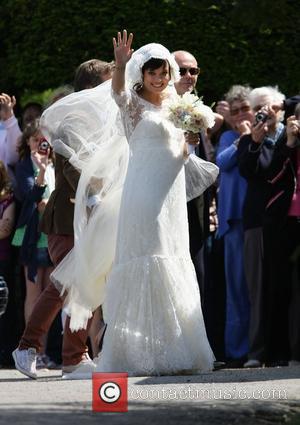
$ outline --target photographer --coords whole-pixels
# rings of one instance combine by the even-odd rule
[[[256,114],[254,123],[251,129],[251,134],[241,137],[238,147],[238,160],[239,172],[248,182],[243,210],[244,242],[244,259],[246,279],[248,285],[250,305],[249,348],[248,360],[243,367],[260,367],[267,359],[265,353],[265,337],[264,333],[265,317],[264,281],[263,268],[263,235],[262,226],[264,211],[270,196],[270,188],[266,176],[266,171],[270,165],[276,144],[284,133],[284,127],[281,121],[284,116],[279,105],[283,104],[285,96],[273,87],[261,87],[252,90],[249,95],[249,99],[252,109]]]
[[[16,196],[21,203],[21,210],[17,221],[16,230],[11,244],[20,248],[20,261],[24,269],[26,285],[26,293],[24,309],[25,322],[27,323],[35,303],[43,290],[49,284],[49,276],[53,269],[48,252],[46,235],[38,231],[39,222],[42,216],[49,197],[54,187],[54,168],[52,160],[52,153],[48,144],[42,135],[39,120],[35,120],[27,125],[24,130],[18,146],[19,160],[16,166],[16,179],[17,185]],[[44,366],[42,360],[40,365]]]
[[[242,210],[248,183],[240,174],[238,168],[237,146],[242,135],[250,133],[254,116],[248,99],[251,90],[248,86],[233,85],[225,96],[230,108],[230,112],[233,129],[223,133],[217,150],[216,163],[220,167],[218,206],[218,218],[219,222],[218,237],[224,240],[224,263],[226,287],[226,306],[225,341],[226,367],[240,367],[244,364],[248,351],[249,305],[247,284],[245,276],[243,252],[244,236],[242,220]]]
[[[300,102],[295,109],[295,114],[287,119],[286,136],[276,146],[268,172],[268,182],[271,192],[271,196],[265,212],[263,229],[264,233],[266,274],[268,294],[268,348],[271,356],[280,355],[283,360],[290,360],[289,365],[300,365],[300,359],[300,226]]]

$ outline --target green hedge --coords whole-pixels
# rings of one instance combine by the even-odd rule
[[[164,44],[171,50],[184,49],[192,52],[197,58],[202,71],[199,80],[198,91],[207,103],[217,100],[225,93],[231,84],[247,83],[252,86],[269,85],[277,85],[287,96],[300,92],[300,52],[299,45],[300,11],[299,0],[237,0],[233,1],[161,0],[50,0],[6,0],[1,6],[0,37],[0,90],[15,94],[20,98],[25,93],[44,91],[72,81],[74,70],[78,64],[85,60],[95,57],[107,60],[112,60],[112,38],[118,30],[125,28],[135,33],[134,49],[148,42],[158,42]]]

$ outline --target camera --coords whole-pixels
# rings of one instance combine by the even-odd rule
[[[50,147],[50,145],[46,139],[44,139],[40,141],[38,148],[38,153],[42,155],[46,155],[48,151],[48,150]]]
[[[268,114],[264,112],[260,111],[255,115],[255,124],[257,124],[261,122],[266,122],[268,118]]]

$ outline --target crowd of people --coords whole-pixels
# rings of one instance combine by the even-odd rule
[[[8,286],[8,304],[0,319],[0,366],[15,366],[30,378],[37,378],[36,368],[62,368],[64,379],[85,379],[94,371],[127,371],[133,374],[154,374],[209,370],[219,367],[251,367],[300,365],[300,94],[288,99],[276,86],[252,87],[234,84],[215,106],[215,125],[206,131],[185,135],[185,153],[181,156],[174,154],[179,136],[163,122],[163,93],[172,84],[179,96],[193,92],[199,79],[198,89],[201,94],[201,72],[196,59],[191,52],[181,50],[170,53],[161,45],[149,44],[132,54],[132,37],[123,32],[114,42],[115,61],[110,63],[95,59],[84,62],[76,69],[72,95],[69,87],[56,90],[45,115],[41,104],[30,103],[25,106],[19,121],[14,114],[16,99],[10,94],[0,93],[0,254],[0,272]],[[59,142],[73,148],[84,135],[101,138],[105,127],[98,129],[97,113],[79,116],[81,102],[86,103],[84,93],[105,93],[111,78],[113,98],[125,129],[124,142],[114,145],[114,155],[97,157],[90,161],[88,178],[81,157],[74,163],[74,151],[66,155]],[[80,326],[81,307],[74,291],[64,282],[76,267],[81,267],[74,279],[87,286],[90,274],[79,250],[85,250],[94,261],[110,269],[103,312],[97,296],[90,314],[85,317],[85,326]],[[202,161],[197,166],[202,189],[189,200],[184,194],[184,170],[187,175],[191,161],[196,157]],[[77,233],[75,204],[81,192],[88,193],[88,200],[84,206],[84,236],[89,235],[88,243]],[[98,169],[103,162],[103,169],[115,168],[113,176],[123,188],[121,201]],[[123,164],[125,139],[129,142],[130,151],[127,162]],[[92,300],[93,294],[81,288],[78,295]],[[107,259],[110,250],[114,251],[113,267]],[[60,121],[57,129],[49,128],[49,123]],[[118,219],[108,216],[114,208],[118,213]],[[115,247],[111,247],[108,238],[114,238]],[[135,79],[136,68],[141,74]],[[89,186],[83,186],[89,177]]]

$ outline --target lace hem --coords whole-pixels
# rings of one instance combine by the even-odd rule
[[[104,319],[107,324],[107,329],[104,339],[103,349],[97,365],[97,371],[126,371],[132,376],[146,376],[168,374],[195,373],[200,373],[212,370],[214,357],[207,339],[201,308],[199,290],[193,265],[190,258],[178,257],[145,256],[113,267],[106,286],[106,296],[104,306]]]

